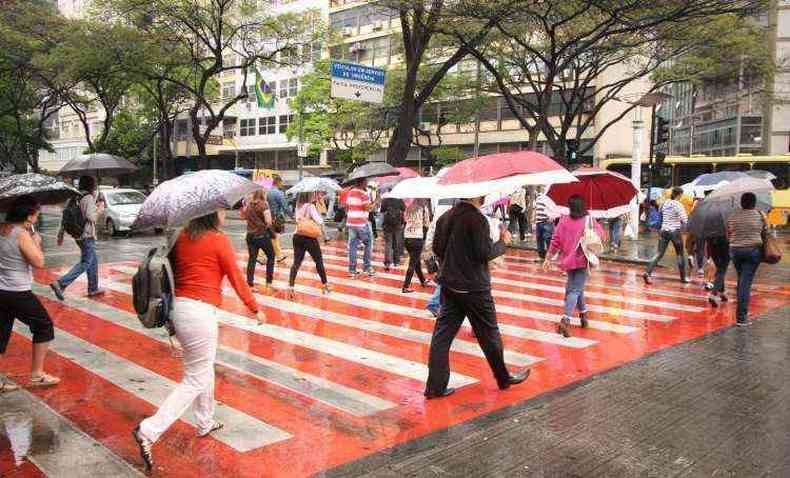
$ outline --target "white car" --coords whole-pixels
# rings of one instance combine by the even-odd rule
[[[101,188],[97,200],[105,202],[105,207],[98,217],[97,228],[103,228],[107,234],[112,236],[123,231],[129,231],[145,199],[145,195],[140,191],[132,189],[123,189],[119,188],[107,189]]]

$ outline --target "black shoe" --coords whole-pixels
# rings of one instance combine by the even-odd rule
[[[718,304],[716,300],[716,296],[713,295],[709,295],[708,297],[708,301],[709,303],[713,308],[717,308],[718,306]]]
[[[753,322],[749,320],[745,320],[743,321],[737,321],[736,324],[739,327],[747,327],[752,325],[753,323]]]
[[[433,399],[446,397],[451,395],[455,393],[455,388],[448,388],[443,391],[444,392],[439,393],[427,392],[427,390],[424,394],[427,400],[431,400]]]
[[[150,474],[153,468],[154,464],[151,448],[153,444],[141,435],[139,429],[139,424],[132,432],[133,437],[139,448],[140,454],[144,464],[144,470],[146,474]]]
[[[588,328],[589,324],[589,322],[586,316],[586,313],[580,313],[580,322],[581,328]]]
[[[55,295],[60,301],[64,301],[65,299],[63,292],[62,286],[57,281],[52,283],[51,282],[50,286],[53,291]]]
[[[402,288],[402,293],[404,294],[408,294],[416,292],[413,289],[403,288]]]
[[[644,273],[642,276],[643,280],[644,281],[646,285],[648,285],[652,284],[652,281],[650,276],[648,273]]]
[[[566,338],[570,337],[569,326],[570,326],[570,322],[568,318],[564,317],[565,318],[562,318],[558,325],[558,333],[562,335]]]
[[[506,390],[512,385],[516,385],[521,383],[525,381],[529,376],[531,372],[531,369],[525,369],[516,373],[511,375],[506,384],[499,384],[499,388],[502,390]]]

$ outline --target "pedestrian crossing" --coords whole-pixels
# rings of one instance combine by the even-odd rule
[[[403,267],[362,279],[349,278],[344,244],[335,242],[323,247],[332,294],[324,295],[310,258],[306,259],[297,279],[294,301],[281,294],[255,293],[268,319],[262,325],[252,319],[227,283],[218,317],[220,325],[216,383],[217,417],[226,427],[207,439],[194,439],[194,421],[189,413],[153,448],[158,463],[157,476],[308,476],[499,409],[510,406],[661,349],[732,325],[733,304],[715,310],[704,307],[704,296],[689,289],[675,296],[672,290],[648,288],[621,275],[593,278],[589,288],[590,328],[573,330],[570,339],[556,334],[564,294],[563,277],[538,273],[516,253],[493,273],[493,290],[509,368],[532,367],[532,375],[525,384],[500,392],[467,323],[451,348],[451,385],[460,391],[447,399],[428,402],[421,396],[427,374],[427,357],[435,318],[424,309],[433,288],[421,289],[415,277],[415,294],[402,294]],[[86,284],[84,276],[68,289],[65,303],[58,302],[46,285],[62,270],[37,272],[34,291],[51,312],[57,330],[47,370],[65,380],[59,387],[21,392],[26,402],[37,400],[52,426],[61,427],[81,447],[88,447],[87,462],[107,465],[115,476],[138,476],[141,464],[129,432],[136,422],[154,411],[181,378],[180,360],[173,356],[164,330],[143,328],[131,308],[131,279],[137,264],[123,262],[101,265],[101,284],[109,293],[95,298],[84,297]],[[18,323],[10,347],[18,350],[0,364],[0,373],[17,380],[27,365],[30,333]],[[47,454],[30,449],[30,462],[45,476],[66,476],[46,464],[51,454],[70,453],[76,448],[63,446]],[[288,264],[277,264],[274,287],[287,289]],[[0,395],[0,403],[20,409],[19,399]],[[105,432],[100,425],[110,416],[118,423]],[[759,292],[754,298],[756,310],[768,303]],[[264,283],[264,267],[257,267],[256,282]],[[238,253],[239,267],[246,267],[246,254]],[[103,390],[104,401],[88,390]],[[79,410],[90,402],[89,411]]]

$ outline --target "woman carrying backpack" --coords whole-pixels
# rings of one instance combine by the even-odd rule
[[[288,298],[294,299],[294,289],[296,277],[303,261],[306,252],[310,254],[314,262],[321,281],[323,285],[323,291],[326,295],[331,291],[327,279],[319,239],[323,234],[323,220],[314,203],[314,193],[304,192],[298,194],[295,218],[298,227],[292,238],[294,254],[294,260],[290,272]]]
[[[569,215],[561,217],[558,225],[554,231],[548,252],[543,264],[543,270],[547,272],[550,268],[550,258],[559,252],[559,267],[567,273],[564,307],[564,314],[559,323],[558,332],[564,336],[569,337],[570,320],[575,308],[579,311],[582,328],[586,328],[588,324],[587,313],[584,295],[584,290],[589,274],[589,262],[581,245],[581,240],[589,223],[601,239],[605,238],[603,229],[597,221],[591,219],[587,212],[585,203],[582,197],[574,194],[569,200]]]
[[[54,338],[54,328],[48,312],[32,292],[32,268],[44,268],[44,257],[41,247],[41,238],[33,229],[40,212],[39,204],[30,196],[22,196],[15,200],[7,213],[5,222],[0,224],[0,305],[0,354],[5,353],[12,332],[14,320],[18,319],[29,327],[32,335],[32,366],[29,386],[50,386],[58,384],[60,379],[45,373],[43,367],[49,344]],[[17,385],[0,381],[0,394],[19,389]]]
[[[266,256],[266,282],[265,291],[273,292],[272,284],[275,264],[275,251],[272,243],[273,233],[271,229],[273,221],[265,190],[259,190],[254,193],[242,210],[242,216],[246,219],[247,225],[246,241],[248,248],[247,283],[250,287],[254,287],[254,278],[257,259],[261,250]]]
[[[427,282],[422,272],[421,261],[421,256],[424,244],[425,234],[431,223],[430,213],[427,205],[427,201],[423,199],[415,199],[407,208],[405,214],[406,223],[404,228],[405,246],[409,256],[409,261],[402,289],[403,294],[415,292],[410,287],[413,275],[416,272],[422,287],[427,287]]]
[[[177,338],[183,349],[184,376],[154,415],[143,420],[133,431],[133,436],[139,447],[147,474],[153,467],[152,446],[169,427],[188,409],[193,405],[198,437],[204,437],[222,428],[223,424],[214,420],[214,365],[218,342],[218,308],[222,301],[222,282],[226,276],[236,293],[259,323],[265,322],[265,316],[260,310],[236,263],[236,256],[230,238],[221,232],[225,219],[225,211],[221,210],[192,220],[176,240],[171,255],[174,268],[175,297],[171,319]]]

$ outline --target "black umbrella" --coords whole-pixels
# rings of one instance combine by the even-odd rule
[[[354,168],[349,174],[344,184],[348,184],[360,179],[364,179],[387,176],[396,176],[401,174],[397,169],[386,163],[382,162],[368,162]]]
[[[48,205],[62,203],[75,196],[80,194],[79,191],[54,177],[33,173],[13,175],[0,179],[0,211],[6,211],[9,206],[20,196],[29,195],[33,197],[41,204]]]
[[[119,176],[135,172],[138,168],[132,163],[125,159],[110,154],[102,153],[95,153],[82,155],[70,161],[60,170],[59,174],[66,176],[86,175],[100,177],[112,177]]]

